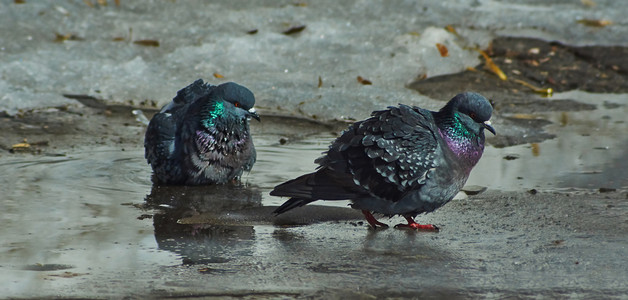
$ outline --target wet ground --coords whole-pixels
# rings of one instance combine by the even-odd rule
[[[274,115],[273,110],[262,111],[263,121],[252,125],[259,160],[240,186],[206,187],[168,187],[151,185],[150,169],[143,158],[142,140],[145,127],[131,112],[141,108],[149,117],[154,108],[104,104],[93,98],[73,97],[77,104],[22,112],[1,118],[0,183],[3,187],[0,262],[0,280],[5,297],[86,298],[177,298],[228,297],[263,298],[303,297],[324,298],[379,298],[383,297],[448,298],[628,298],[628,182],[627,95],[606,92],[626,93],[625,66],[611,59],[625,53],[625,48],[601,49],[577,48],[525,39],[504,39],[493,42],[492,55],[508,75],[539,87],[553,87],[556,92],[550,99],[534,93],[520,84],[500,81],[480,64],[475,71],[417,81],[408,86],[432,98],[446,100],[451,90],[473,89],[489,96],[495,105],[494,125],[498,132],[468,181],[468,191],[488,190],[478,195],[461,194],[450,204],[417,220],[440,226],[440,233],[369,229],[358,212],[348,209],[345,202],[325,202],[295,210],[276,218],[269,212],[284,200],[267,195],[269,190],[278,183],[314,169],[314,161],[346,124]],[[587,70],[584,76],[548,78],[544,73],[575,66]],[[390,224],[401,223],[402,218],[381,219]],[[524,56],[537,47],[539,58]],[[572,91],[570,87],[583,87],[583,91]]]

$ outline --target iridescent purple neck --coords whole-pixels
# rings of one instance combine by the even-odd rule
[[[453,129],[443,130],[439,128],[439,133],[452,153],[460,159],[460,162],[473,167],[479,160],[483,154],[484,146],[483,141],[481,141],[479,137],[470,138],[452,133]]]
[[[231,151],[240,148],[247,142],[248,136],[246,133],[235,134],[233,131],[231,134],[226,134],[218,132],[211,133],[204,130],[196,130],[196,142],[200,149],[210,149],[208,150],[221,149]]]

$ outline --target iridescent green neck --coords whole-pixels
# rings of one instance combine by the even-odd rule
[[[210,105],[210,106],[206,108],[207,110],[205,114],[203,114],[203,117],[201,121],[202,125],[207,128],[211,128],[216,126],[216,120],[223,115],[225,111],[224,104],[223,102],[214,102],[213,106]]]
[[[465,158],[462,161],[469,166],[474,166],[480,158],[484,148],[483,143],[483,139],[468,129],[462,122],[457,112],[456,112],[444,126],[440,128],[440,133],[450,150],[456,155],[461,158]]]
[[[463,125],[458,112],[453,113],[452,123],[447,124],[446,133],[450,138],[455,139],[470,139],[478,136],[477,135],[468,130],[466,126]]]

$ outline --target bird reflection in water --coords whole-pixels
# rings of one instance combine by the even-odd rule
[[[155,236],[159,249],[170,251],[181,256],[183,264],[195,264],[218,263],[226,262],[237,256],[250,255],[255,233],[253,226],[236,224],[222,224],[218,217],[213,220],[212,215],[217,216],[233,211],[261,206],[261,191],[256,187],[227,184],[228,185],[190,186],[152,185],[151,193],[145,197],[147,208],[156,210],[153,217]]]

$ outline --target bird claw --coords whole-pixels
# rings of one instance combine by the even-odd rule
[[[389,227],[387,224],[377,221],[374,217],[370,212],[371,211],[363,210],[362,211],[367,221],[373,229],[377,230],[378,228],[385,229]]]
[[[439,228],[437,226],[430,224],[421,224],[414,222],[406,224],[398,224],[394,226],[394,228],[399,229],[404,229],[406,228],[415,230],[420,231],[428,231],[439,232]]]

